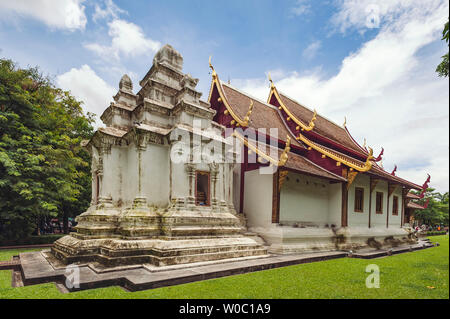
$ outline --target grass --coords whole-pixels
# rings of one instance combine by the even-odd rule
[[[197,298],[201,299],[214,298],[234,299],[245,298],[253,299],[268,298],[339,299],[345,298],[394,299],[400,298],[405,299],[449,299],[449,238],[447,234],[443,236],[433,236],[432,240],[440,243],[440,247],[436,247],[424,250],[396,255],[390,257],[368,260],[346,258],[292,266],[198,282],[169,287],[130,293],[116,287],[88,290],[66,294],[60,293],[52,283],[16,288],[11,288],[11,271],[0,271],[0,298],[159,298],[182,299]],[[380,272],[380,288],[367,289],[365,285],[366,278],[369,274],[364,271],[369,264],[375,264],[379,266]],[[0,251],[0,260],[7,260],[22,251]]]

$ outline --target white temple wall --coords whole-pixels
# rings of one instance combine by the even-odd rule
[[[401,226],[401,212],[402,194],[402,190],[401,186],[397,186],[393,193],[389,199],[389,228],[400,228]],[[393,199],[394,195],[398,197],[398,215],[394,215],[392,214],[393,210]]]
[[[107,166],[104,159],[104,169],[108,169],[108,173],[104,175],[104,180],[105,186],[108,190],[107,196],[111,196],[113,204],[116,206],[123,204],[123,174],[124,168],[127,164],[127,149],[123,147],[112,145],[111,148],[111,152],[108,156]]]
[[[301,222],[314,224],[322,227],[328,223],[329,211],[329,184],[326,180],[305,175],[289,172],[282,186],[280,194],[280,223],[288,222]]]
[[[248,227],[266,227],[272,225],[272,203],[273,181],[273,174],[260,174],[258,169],[250,171],[246,172],[245,171],[244,203],[244,213],[247,218],[247,223]]]
[[[348,227],[356,226],[363,227],[368,227],[369,213],[369,203],[370,181],[370,176],[363,174],[358,174],[353,182],[350,186],[348,192]],[[355,187],[359,187],[364,189],[363,212],[357,212],[354,210],[355,206]],[[373,210],[371,214],[373,216]]]
[[[170,125],[172,124],[172,120],[170,117],[154,112],[151,113],[147,111],[143,111],[145,112],[142,112],[140,117],[138,118],[132,119],[139,122],[143,121],[144,122],[157,123],[164,126],[166,125]]]
[[[346,187],[346,185],[342,183],[333,183],[328,186],[329,190],[328,195],[328,222],[330,226],[333,224],[339,228],[341,224],[342,206],[342,187]]]
[[[371,203],[371,227],[382,227],[386,228],[387,210],[387,201],[388,189],[388,185],[387,181],[381,180],[377,183],[377,184],[373,191],[371,195],[372,196]],[[376,193],[379,192],[383,193],[382,212],[382,214],[377,214],[376,211]]]
[[[197,128],[199,124],[201,129],[211,129],[211,120],[199,117],[184,111],[180,111],[176,116],[174,120],[175,123],[185,123],[191,126],[194,126],[194,120]]]
[[[138,194],[138,180],[139,176],[138,171],[138,154],[136,146],[134,144],[130,144],[127,149],[126,156],[126,166],[124,169],[126,176],[123,181],[123,193],[122,191],[123,201],[125,206],[130,206]]]
[[[106,123],[107,126],[113,126],[126,127],[130,126],[130,118],[125,115],[127,114],[114,114],[112,117],[111,123]]]
[[[141,178],[142,193],[147,199],[149,205],[153,205],[159,207],[167,207],[169,203],[169,177],[167,173],[169,170],[169,159],[168,146],[153,144],[148,144],[146,148],[142,153],[142,180]]]
[[[189,194],[189,189],[188,176],[185,165],[184,163],[180,163],[170,162],[171,170],[171,199],[182,198],[186,198]],[[195,195],[194,189],[192,196],[196,196]]]
[[[102,184],[100,190],[100,196],[111,198],[115,201],[119,200],[120,192],[120,179],[119,160],[119,156],[120,150],[118,146],[112,145],[110,152],[106,152],[101,155],[103,158],[103,169]]]

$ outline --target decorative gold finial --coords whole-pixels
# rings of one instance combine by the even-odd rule
[[[369,152],[366,162],[367,163],[372,160],[374,159],[373,153],[373,149],[370,147],[368,147],[369,151]]]
[[[278,166],[284,166],[286,163],[288,159],[288,153],[290,150],[290,146],[291,140],[289,136],[286,136],[286,141],[285,150],[284,148],[282,155],[281,153],[280,159],[278,163]]]
[[[309,126],[310,129],[311,127],[311,131],[313,129],[315,125],[314,123],[317,118],[317,112],[315,108],[314,110],[313,116],[311,120],[312,121],[310,121],[308,126]]]
[[[242,126],[248,126],[250,116],[252,112],[254,103],[253,100],[250,100],[250,105],[247,113],[246,114],[245,118],[244,116],[243,124],[246,124]]]
[[[211,62],[212,56],[210,56],[209,59],[209,67],[211,68],[212,72],[212,76],[215,77],[216,77],[216,72]]]
[[[270,84],[271,82],[271,87],[273,87],[274,86],[273,81],[271,77],[270,71],[269,73],[268,71],[268,77]]]

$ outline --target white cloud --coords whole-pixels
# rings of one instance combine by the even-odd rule
[[[310,0],[297,0],[295,6],[291,8],[290,12],[294,15],[296,16],[300,16],[306,14],[310,12],[310,7],[312,7],[308,4],[306,3]]]
[[[308,45],[308,46],[302,53],[302,55],[305,59],[310,60],[316,56],[317,52],[321,47],[321,41],[317,40]]]
[[[331,22],[343,33],[350,29],[355,29],[362,32],[369,28],[376,28],[391,24],[397,20],[409,16],[419,15],[423,12],[429,12],[434,8],[438,7],[442,2],[439,0],[428,0],[426,1],[420,0],[337,0],[338,11],[333,15]]]
[[[97,20],[109,18],[110,17],[116,19],[118,18],[119,14],[127,13],[127,11],[121,9],[111,0],[104,0],[105,6],[103,9],[96,3],[95,6],[95,11],[93,15],[93,19],[96,23]]]
[[[73,68],[69,71],[58,76],[56,80],[59,87],[69,91],[78,99],[84,101],[84,110],[97,114],[96,120],[97,126],[101,126],[102,122],[98,118],[108,106],[117,90],[110,86],[92,70],[89,66],[85,64],[80,69]]]
[[[439,78],[434,71],[443,52],[419,51],[432,42],[439,42],[442,30],[448,14],[448,3],[444,1],[430,1],[422,3],[398,1],[398,5],[388,8],[382,18],[378,35],[362,45],[358,51],[350,54],[343,60],[339,72],[330,78],[325,78],[320,69],[307,74],[289,72],[276,82],[277,88],[300,102],[341,123],[346,115],[349,129],[355,138],[362,143],[364,136],[377,153],[383,145],[385,149],[384,166],[388,171],[398,164],[397,174],[421,185],[429,172],[432,177],[432,186],[441,191],[449,191],[449,109],[448,79]],[[342,3],[342,11],[335,15],[353,17],[346,20],[344,29],[363,27],[363,18],[355,13],[362,10],[357,1],[353,12],[348,0]],[[264,100],[268,97],[268,85],[266,80],[260,79],[256,81],[242,81],[242,89]]]
[[[157,51],[161,45],[159,42],[146,37],[141,28],[133,23],[120,19],[116,19],[109,23],[108,24],[109,28],[108,35],[112,38],[111,45],[106,46],[95,43],[86,44],[85,47],[99,55],[102,58],[106,60],[119,60],[121,55],[128,57],[131,57],[146,54],[153,53]]]
[[[0,18],[10,19],[13,18],[31,17],[40,21],[51,27],[73,31],[79,29],[84,30],[87,20],[84,11],[86,7],[81,4],[86,0],[59,0],[55,1],[49,0],[35,0],[31,1],[23,0],[0,0]]]

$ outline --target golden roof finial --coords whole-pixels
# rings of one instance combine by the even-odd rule
[[[317,118],[317,112],[315,108],[314,111],[313,116],[311,120],[312,121],[310,121],[308,126],[312,129],[313,129],[315,125],[314,123]]]
[[[269,80],[271,83],[271,89],[267,102],[268,103],[270,104],[271,99],[274,94],[279,104],[279,110],[284,110],[284,111],[287,115],[287,119],[288,121],[292,119],[297,125],[296,128],[298,130],[307,131],[311,131],[314,127],[314,122],[316,119],[317,112],[315,109],[313,116],[308,125],[307,125],[301,121],[293,114],[290,111],[283,102],[271,78],[269,72]]]
[[[285,150],[284,148],[282,155],[281,153],[280,159],[278,163],[278,166],[284,166],[286,163],[288,159],[288,153],[290,150],[290,146],[291,140],[289,136],[286,137],[286,141]]]
[[[209,67],[211,68],[212,72],[212,76],[215,77],[216,77],[216,72],[211,62],[212,56],[210,56],[209,59]]]
[[[274,85],[273,80],[272,80],[270,72],[268,72],[268,77],[270,84],[271,82],[271,87],[275,86]]]
[[[248,126],[249,120],[250,115],[251,115],[254,103],[253,100],[250,100],[250,105],[248,111],[245,116],[243,122],[245,125],[242,126]]]
[[[368,156],[366,162],[367,163],[372,160],[374,159],[373,153],[373,149],[370,147],[368,147],[369,151]]]

